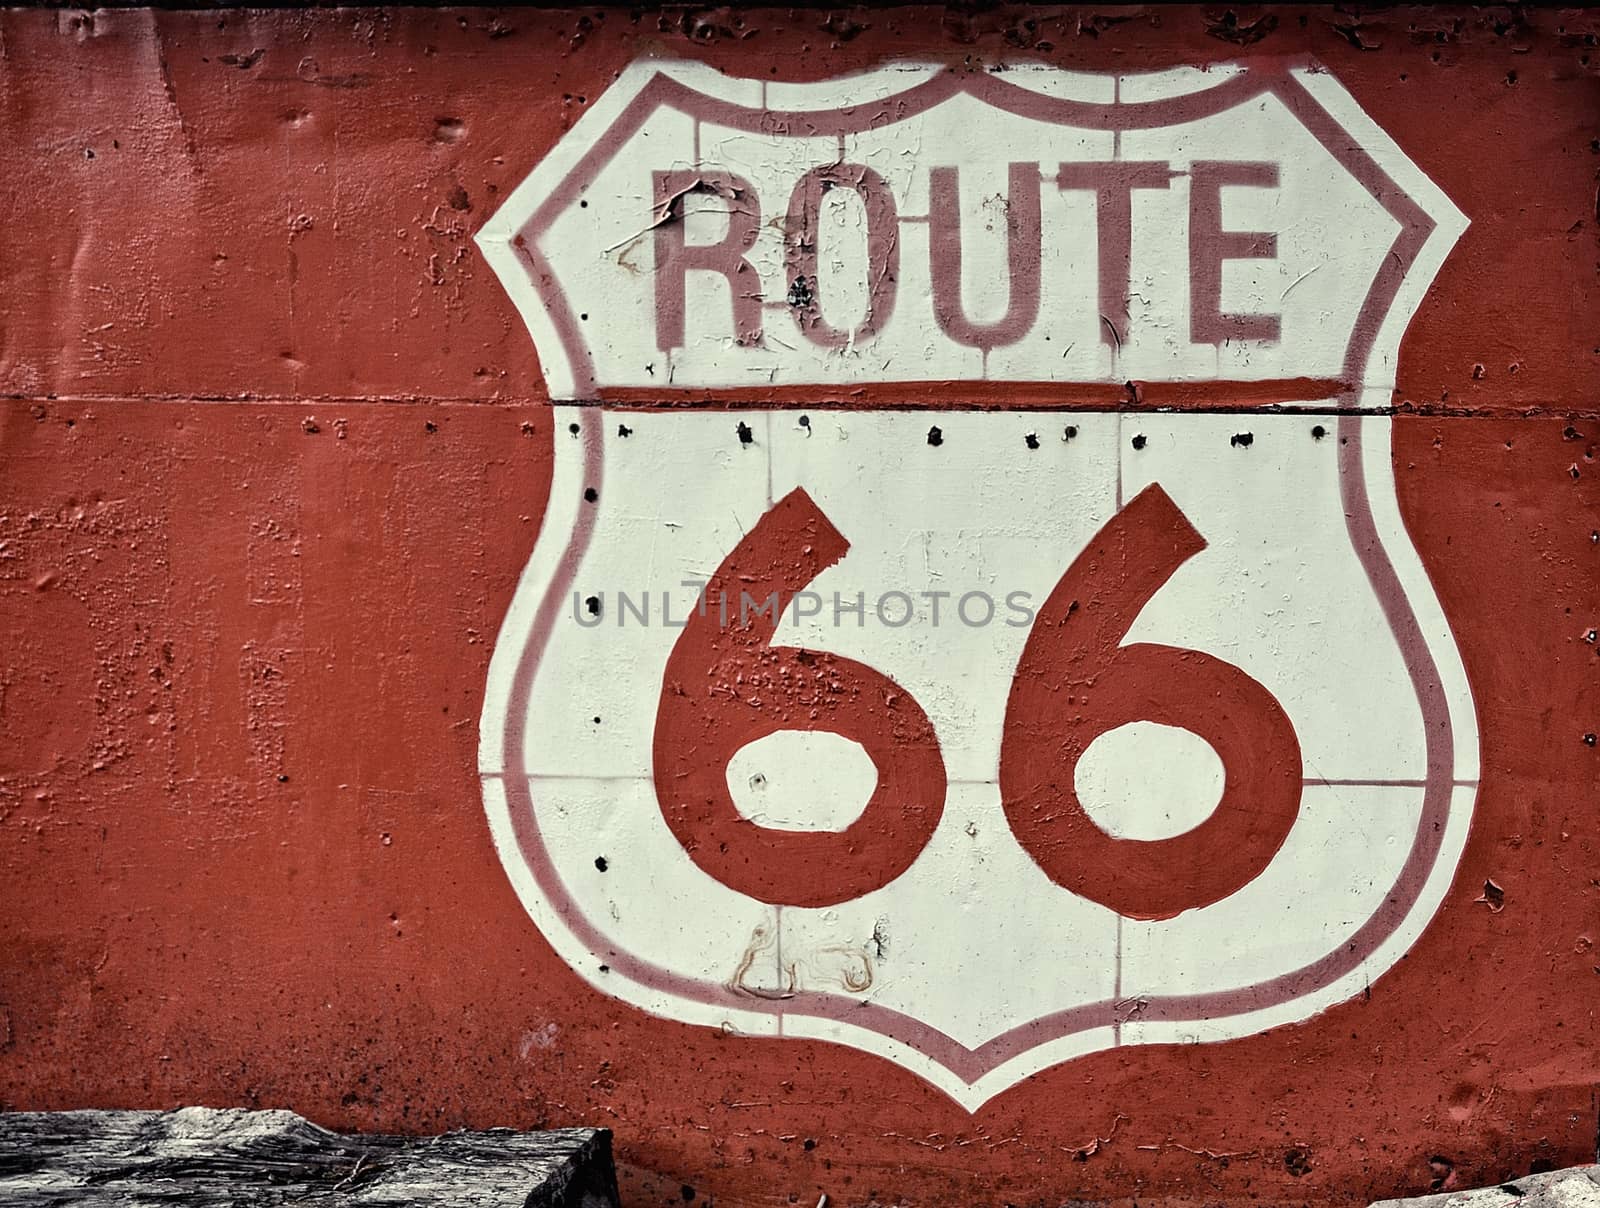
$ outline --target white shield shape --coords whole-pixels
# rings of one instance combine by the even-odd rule
[[[1363,991],[1413,945],[1451,883],[1477,790],[1477,741],[1470,694],[1453,640],[1397,508],[1386,409],[1401,333],[1466,220],[1327,74],[1308,64],[1105,77],[1034,68],[968,73],[911,65],[809,86],[730,80],[700,66],[643,61],[628,69],[478,236],[537,340],[556,407],[555,474],[542,532],[497,642],[482,722],[480,767],[494,840],[525,907],[559,954],[595,988],[660,1016],[740,1034],[828,1039],[898,1062],[972,1109],[1037,1070],[1108,1046],[1221,1040],[1300,1020]]]

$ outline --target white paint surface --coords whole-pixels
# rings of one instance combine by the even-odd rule
[[[1091,743],[1075,770],[1075,788],[1089,817],[1112,836],[1145,841],[1164,840],[1190,831],[1211,816],[1222,798],[1225,771],[1221,759],[1205,740],[1187,730],[1142,720],[1110,730]]]
[[[756,824],[779,830],[804,831],[843,831],[860,817],[878,783],[878,772],[866,750],[857,742],[829,732],[785,730],[767,736],[741,748],[728,762],[726,780],[738,813]]]

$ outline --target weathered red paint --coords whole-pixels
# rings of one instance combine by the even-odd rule
[[[0,1093],[6,1107],[283,1104],[333,1126],[413,1129],[586,1121],[614,1126],[632,1202],[809,1203],[1054,1203],[1063,1199],[1334,1201],[1481,1181],[1592,1156],[1596,1139],[1597,835],[1600,558],[1596,172],[1600,167],[1599,18],[1578,12],[1399,8],[1363,21],[1327,8],[1238,13],[1165,6],[1147,10],[672,11],[12,12],[0,17],[7,181],[0,468]],[[1022,53],[1071,66],[1137,68],[1302,52],[1320,58],[1473,220],[1410,327],[1401,358],[1394,456],[1403,509],[1459,642],[1479,708],[1484,787],[1453,893],[1414,951],[1364,997],[1299,1026],[1225,1044],[1106,1052],[1046,1071],[970,1115],[906,1071],[834,1045],[724,1038],[649,1017],[589,991],[546,946],[509,889],[483,822],[473,761],[487,651],[540,522],[553,437],[530,341],[469,236],[627,60],[653,44],[733,70],[817,79],[908,53],[956,62]]]

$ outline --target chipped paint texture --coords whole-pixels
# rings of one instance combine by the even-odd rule
[[[345,1131],[602,1124],[615,1129],[625,1203],[1351,1202],[1490,1184],[1594,1155],[1599,627],[1599,23],[1577,10],[1142,9],[10,11],[0,15],[0,135],[7,150],[0,437],[0,1107],[282,1107]],[[823,612],[725,628],[685,581],[817,593]],[[879,623],[877,596],[951,589],[942,628]],[[679,89],[599,160],[582,160],[659,79]],[[1128,106],[1225,100],[1191,122],[1123,120]],[[618,591],[649,592],[653,624],[619,624]],[[967,625],[955,611],[970,590],[994,598],[993,623]],[[834,593],[867,611],[834,624]],[[1395,286],[1364,321],[1375,280]]]

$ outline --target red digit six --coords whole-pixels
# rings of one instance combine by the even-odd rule
[[[1008,822],[1019,841],[1053,882],[1129,917],[1158,920],[1229,897],[1260,874],[1283,844],[1299,812],[1303,760],[1289,717],[1268,690],[1238,667],[1201,652],[1150,643],[1120,644],[1136,617],[1173,574],[1207,544],[1160,486],[1152,484],[1107,522],[1073,562],[1039,611],[1019,660],[1007,705],[998,780]],[[1226,769],[1222,800],[1208,819],[1188,832],[1165,840],[1145,841],[1113,837],[1091,820],[1078,799],[1074,779],[1079,760],[1097,736],[1139,720],[1190,730],[1211,744]]]
[[[948,778],[935,732],[921,706],[894,681],[861,663],[831,653],[771,645],[778,618],[794,594],[843,557],[850,546],[804,490],[797,488],[773,506],[723,561],[705,588],[707,601],[727,600],[729,616],[724,624],[717,604],[692,614],[668,659],[659,704],[653,754],[655,790],[664,819],[693,861],[712,877],[740,893],[773,904],[821,908],[862,896],[901,876],[925,847],[941,817]],[[759,826],[738,813],[726,783],[726,766],[742,746],[784,729],[833,732],[861,744],[877,768],[878,782],[864,811],[851,826],[836,832],[791,831]],[[768,612],[741,609],[741,593],[762,605],[776,595],[777,607]]]

